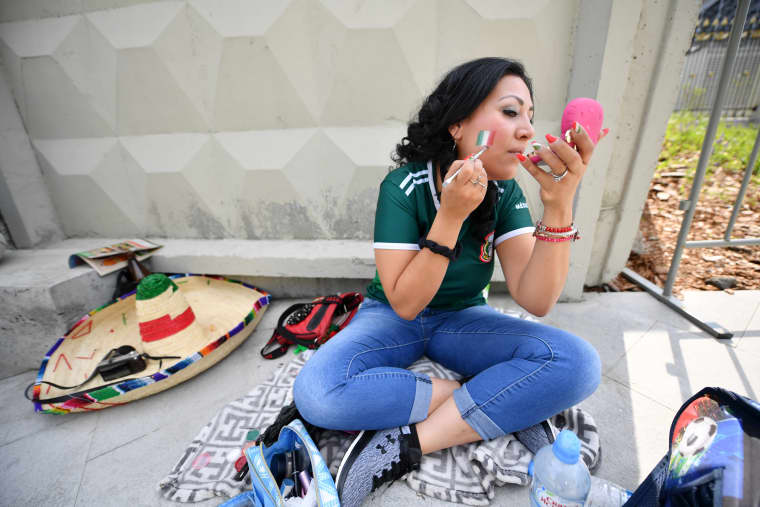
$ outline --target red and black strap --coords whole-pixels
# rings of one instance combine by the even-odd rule
[[[292,305],[282,313],[272,336],[261,351],[262,356],[268,359],[274,359],[282,356],[287,350],[290,345],[299,345],[312,349],[316,349],[345,327],[354,315],[363,299],[362,295],[356,291],[339,295],[319,297],[309,303],[299,303]]]

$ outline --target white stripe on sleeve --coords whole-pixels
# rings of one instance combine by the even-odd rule
[[[536,227],[524,227],[517,229],[513,230],[501,235],[494,240],[494,246],[498,245],[502,242],[506,240],[519,235],[531,233],[532,234]]]
[[[418,244],[397,243],[373,242],[373,249],[398,250],[421,250]]]

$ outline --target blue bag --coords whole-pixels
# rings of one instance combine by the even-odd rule
[[[313,479],[312,487],[316,489],[316,504],[321,507],[339,507],[340,505],[334,481],[322,456],[300,420],[296,419],[281,429],[278,439],[272,446],[267,447],[262,444],[245,450],[253,490],[245,492],[222,504],[225,507],[282,507],[286,501],[281,492],[285,480],[292,480],[294,485],[298,481],[298,477],[287,477],[292,471],[306,470]]]

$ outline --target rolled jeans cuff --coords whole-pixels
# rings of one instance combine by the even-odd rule
[[[416,385],[414,401],[409,419],[408,424],[416,423],[426,419],[428,414],[432,397],[432,382],[427,374],[412,372],[415,376],[416,380]]]
[[[467,390],[466,385],[463,386],[453,392],[454,401],[462,417],[478,434],[484,440],[491,440],[505,435],[505,432],[498,426],[479,408],[472,398]]]

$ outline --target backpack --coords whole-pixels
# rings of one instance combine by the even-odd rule
[[[722,388],[706,387],[683,404],[672,422],[669,436],[670,450],[637,489],[625,506],[760,506],[760,404],[752,400]]]
[[[356,313],[363,298],[362,294],[357,292],[348,292],[341,294],[315,298],[312,302],[295,304],[291,306],[282,313],[271,338],[261,350],[261,355],[267,359],[274,359],[282,356],[288,349],[290,345],[299,345],[311,349],[317,348],[335,335],[347,325]]]

